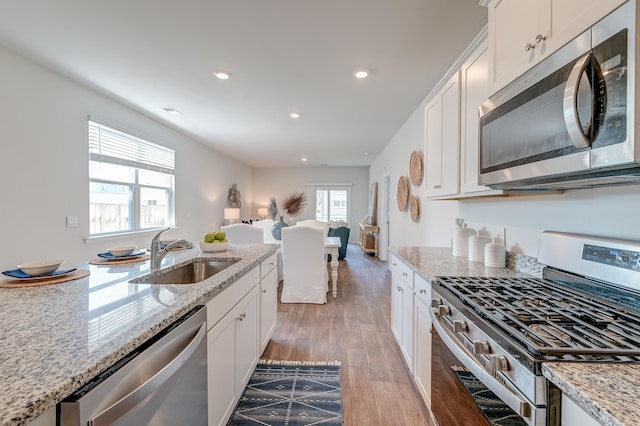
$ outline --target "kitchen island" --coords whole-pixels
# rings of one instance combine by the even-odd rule
[[[640,395],[640,364],[632,363],[544,362],[542,369],[542,374],[561,390],[564,397],[568,398],[580,409],[591,416],[595,422],[604,425],[627,426],[640,424],[640,408],[636,402]],[[530,257],[513,255],[507,257],[507,268],[499,268],[485,267],[481,262],[471,262],[466,258],[451,256],[451,248],[393,247],[390,251],[414,272],[428,282],[436,276],[481,277],[541,277],[542,266]],[[574,424],[570,421],[562,425]]]
[[[0,361],[0,425],[24,425],[55,405],[105,369],[195,307],[204,304],[276,251],[277,246],[261,244],[235,248],[215,253],[203,253],[198,249],[175,251],[166,256],[162,265],[163,269],[177,266],[196,257],[237,261],[232,265],[201,283],[173,285],[131,284],[129,280],[149,273],[149,261],[120,265],[92,265],[86,262],[74,266],[91,271],[88,277],[64,283],[35,287],[0,289],[0,325],[2,323]]]

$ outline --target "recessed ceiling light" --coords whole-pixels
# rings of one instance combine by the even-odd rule
[[[183,115],[180,111],[174,108],[170,107],[164,107],[163,110],[168,113],[174,115]]]
[[[369,73],[368,72],[367,70],[357,70],[354,72],[354,76],[359,79],[362,79],[367,77]]]
[[[219,70],[218,70],[214,72],[214,74],[218,79],[225,80],[229,79],[231,77],[231,73],[227,71]]]
[[[300,118],[301,114],[296,112],[293,112],[289,113],[289,115],[290,117],[295,119]]]
[[[302,163],[303,162],[306,162],[308,160],[306,159],[308,158],[305,157],[301,158]]]

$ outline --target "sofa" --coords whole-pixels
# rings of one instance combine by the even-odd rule
[[[346,257],[347,248],[349,240],[350,232],[350,228],[346,226],[340,226],[335,228],[330,227],[328,231],[328,236],[333,237],[339,237],[341,241],[341,246],[338,251],[339,255],[338,256],[338,260],[344,260]]]

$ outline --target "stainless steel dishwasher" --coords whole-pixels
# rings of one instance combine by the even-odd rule
[[[145,425],[164,426],[207,425],[206,307],[200,306],[191,311],[125,357],[59,404],[59,422],[60,426]]]

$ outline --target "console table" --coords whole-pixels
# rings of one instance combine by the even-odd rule
[[[364,255],[372,252],[376,257],[378,253],[377,243],[378,245],[378,237],[379,227],[362,223],[360,223],[360,244]]]

